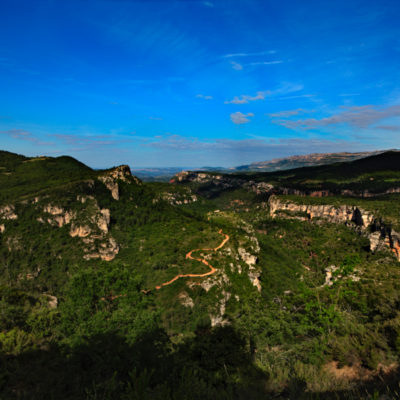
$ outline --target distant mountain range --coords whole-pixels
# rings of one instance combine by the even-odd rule
[[[317,166],[330,164],[338,162],[345,162],[352,161],[374,155],[383,153],[385,151],[380,151],[362,152],[318,153],[314,153],[306,155],[298,155],[253,163],[236,167],[227,168],[221,167],[204,167],[200,168],[186,167],[150,168],[146,168],[138,169],[132,168],[132,172],[141,179],[145,181],[167,181],[172,178],[175,174],[185,170],[208,171],[214,171],[227,173],[246,172],[270,172],[310,166]]]
[[[271,160],[251,163],[252,164],[240,166],[233,169],[236,171],[247,171],[270,172],[303,167],[324,165],[331,164],[338,162],[347,162],[352,161],[374,155],[382,154],[385,151],[372,151],[370,152],[357,152],[353,153],[349,152],[331,153],[314,153],[306,155],[297,155],[284,158],[279,158]]]

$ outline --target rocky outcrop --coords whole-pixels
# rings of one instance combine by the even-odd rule
[[[400,193],[400,188],[398,187],[390,188],[384,191],[378,192],[372,192],[368,190],[361,190],[357,191],[349,189],[344,189],[335,191],[331,191],[327,189],[319,190],[301,190],[293,188],[282,187],[275,189],[275,194],[288,195],[293,195],[305,197],[323,197],[336,196],[338,195],[355,197],[368,198],[380,196],[387,194]]]
[[[50,309],[54,309],[57,308],[58,304],[58,300],[57,297],[49,294],[44,293],[43,296],[47,299],[48,305],[48,306]]]
[[[115,239],[110,236],[109,232],[110,220],[111,218],[109,209],[101,209],[93,196],[84,196],[78,195],[76,200],[85,205],[85,207],[78,207],[73,211],[65,209],[59,205],[47,204],[43,207],[43,211],[48,215],[47,222],[53,226],[62,227],[70,223],[69,236],[80,238],[84,244],[84,254],[83,258],[87,260],[99,258],[106,261],[112,260],[119,251],[119,247]],[[38,221],[44,223],[44,219],[39,216]]]
[[[10,220],[14,220],[18,218],[17,214],[15,212],[15,206],[13,205],[6,205],[2,207],[0,207],[0,219]]]
[[[50,214],[50,215],[47,219],[47,223],[61,227],[70,223],[76,216],[76,212],[66,211],[60,207],[49,204],[44,207],[43,211],[48,214]]]
[[[122,165],[117,167],[98,177],[99,180],[104,183],[104,184],[110,191],[112,196],[115,200],[119,200],[119,186],[118,181],[123,181],[129,183],[133,182],[140,185],[140,181],[137,177],[132,176],[130,168],[128,165]]]
[[[386,246],[395,254],[396,258],[400,261],[400,234],[398,233],[380,219],[378,219],[370,212],[356,206],[344,205],[337,206],[329,205],[315,205],[299,204],[288,201],[282,200],[275,196],[271,196],[268,201],[270,217],[274,217],[292,218],[303,220],[310,220],[321,219],[333,223],[344,223],[358,228],[369,238],[371,251],[376,251]]]
[[[97,259],[99,258],[105,261],[109,261],[113,260],[119,251],[119,247],[115,239],[111,237],[106,238],[106,241],[103,241],[96,247],[94,240],[91,240],[86,242],[89,246],[84,249],[85,253],[86,253],[83,258],[87,260],[93,259]]]
[[[196,202],[198,199],[196,195],[189,193],[177,193],[163,192],[161,196],[163,200],[167,202],[172,205],[176,205],[189,204]]]
[[[70,236],[73,237],[78,237],[83,238],[89,236],[92,231],[90,227],[86,225],[82,226],[83,225],[78,226],[72,225],[70,231]]]
[[[281,216],[302,218],[311,220],[316,218],[325,219],[333,223],[353,223],[363,229],[367,228],[374,221],[374,217],[371,213],[356,206],[343,205],[339,206],[327,205],[315,205],[299,204],[287,201],[283,201],[275,196],[271,196],[268,201],[270,217]]]
[[[188,295],[188,293],[184,291],[185,292],[181,292],[178,297],[180,302],[184,307],[188,307],[192,308],[194,307],[194,303],[192,298]]]
[[[251,254],[241,247],[238,247],[238,252],[242,260],[248,265],[249,269],[248,276],[254,287],[255,286],[260,293],[261,291],[260,273],[256,267],[255,266],[258,260],[257,256]]]
[[[221,294],[221,297],[217,303],[216,308],[216,313],[210,315],[211,326],[213,327],[218,326],[224,326],[229,324],[229,322],[225,317],[224,319],[226,309],[226,305],[231,296],[231,293],[227,292],[224,289]]]
[[[0,233],[6,232],[5,231],[5,225],[4,224],[0,224]]]

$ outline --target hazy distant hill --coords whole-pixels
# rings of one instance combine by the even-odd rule
[[[208,172],[212,171],[226,173],[234,173],[247,171],[256,172],[270,172],[287,170],[296,168],[325,165],[340,162],[347,162],[356,160],[370,156],[383,153],[385,151],[373,151],[369,152],[359,152],[353,153],[349,152],[333,153],[316,153],[305,155],[297,155],[284,158],[273,159],[268,161],[254,162],[250,164],[230,168],[220,167],[212,167],[208,166],[200,168],[188,167],[175,167],[133,168],[132,172],[141,179],[148,182],[152,181],[165,182],[169,181],[175,174],[185,170],[207,171]]]
[[[324,165],[339,162],[351,161],[382,153],[384,151],[374,151],[370,152],[360,152],[352,153],[348,152],[334,153],[316,153],[305,155],[298,155],[259,162],[255,162],[248,165],[239,166],[235,168],[235,171],[252,171],[269,172],[281,170],[285,170],[302,167]]]

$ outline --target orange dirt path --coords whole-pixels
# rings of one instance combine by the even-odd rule
[[[227,243],[230,238],[229,235],[223,233],[221,229],[218,233],[225,236],[223,240],[217,247],[213,248],[194,249],[190,251],[186,254],[186,259],[190,259],[198,261],[209,267],[211,271],[201,274],[179,274],[170,280],[159,285],[154,288],[158,290],[165,286],[167,286],[171,284],[177,280],[181,278],[194,277],[205,277],[214,274],[216,270],[206,259],[202,258],[193,257],[191,253],[198,251],[217,251],[223,247]]]

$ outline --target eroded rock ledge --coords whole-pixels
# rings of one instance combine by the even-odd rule
[[[268,201],[269,209],[269,213],[271,217],[278,217],[305,220],[322,219],[332,223],[344,223],[348,225],[358,227],[363,233],[367,235],[370,241],[370,247],[371,251],[375,251],[385,246],[391,249],[400,262],[400,234],[394,230],[380,219],[375,217],[372,213],[356,206],[342,205],[338,206],[328,205],[316,205],[298,204],[290,201],[282,200],[275,196],[271,196]]]

